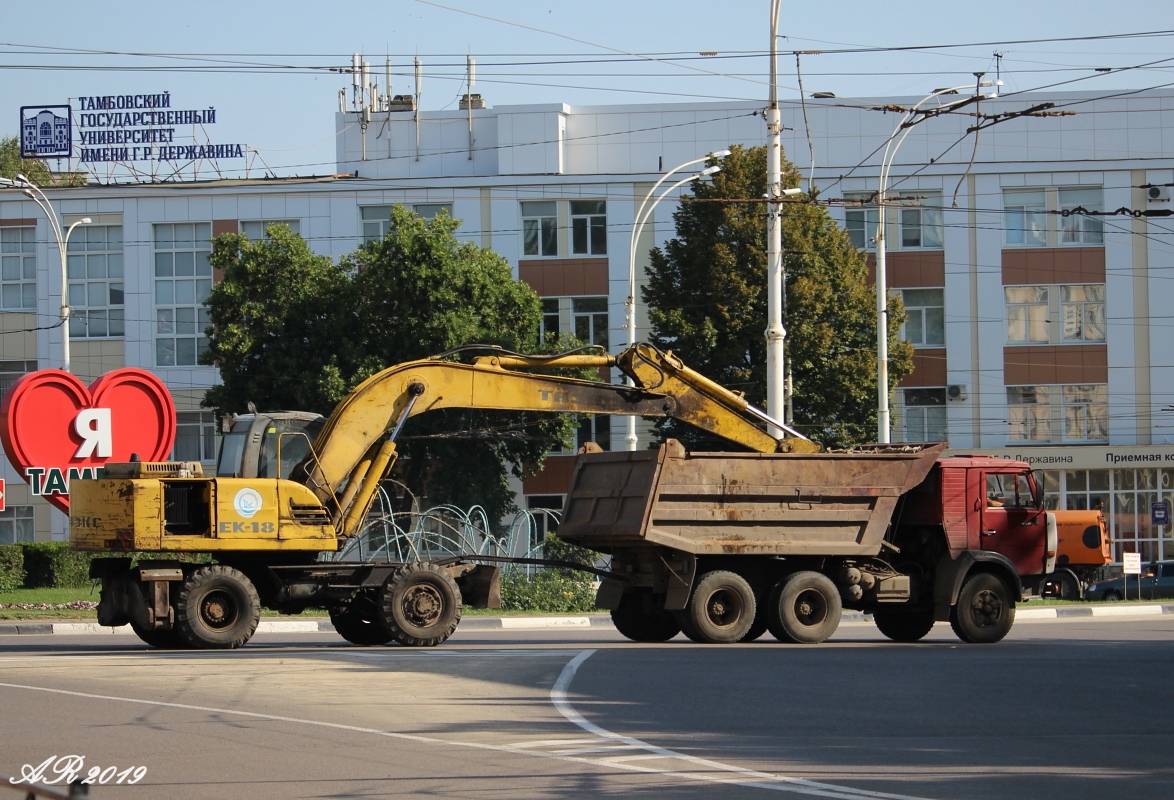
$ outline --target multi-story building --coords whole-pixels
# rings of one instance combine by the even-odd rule
[[[925,120],[909,131],[892,161],[886,229],[888,287],[909,309],[903,334],[915,347],[915,371],[894,389],[893,440],[949,440],[954,451],[1024,458],[1046,471],[1049,501],[1059,507],[1106,509],[1118,553],[1137,549],[1147,558],[1174,558],[1171,530],[1151,525],[1150,505],[1174,492],[1174,347],[1161,345],[1172,328],[1174,257],[1170,196],[1174,173],[1174,92],[1148,91],[1116,95],[1069,93],[1000,98]],[[729,102],[627,106],[533,105],[440,112],[376,111],[365,125],[354,112],[338,112],[338,174],[323,178],[84,186],[48,190],[64,225],[89,217],[72,235],[67,266],[73,371],[88,382],[113,367],[136,366],[152,370],[169,385],[180,415],[175,458],[213,460],[217,438],[212,413],[198,405],[216,370],[197,365],[206,317],[202,303],[215,278],[207,262],[210,237],[232,230],[260,237],[270,221],[286,222],[320,254],[338,257],[386,230],[391,203],[401,203],[428,217],[444,210],[463,221],[458,235],[503,254],[544,299],[543,330],[568,332],[614,350],[631,339],[625,324],[632,228],[637,209],[664,172],[734,143],[756,145],[766,141],[760,104]],[[820,99],[783,107],[786,153],[862,250],[874,248],[879,155],[897,120],[889,111],[921,98]],[[29,370],[60,365],[62,330],[54,327],[62,283],[55,240],[39,208],[15,191],[0,190],[0,386]],[[64,517],[30,494],[13,468],[6,465],[7,509],[0,513],[0,540],[65,538]],[[555,455],[544,473],[517,486],[524,507],[558,507],[572,458]],[[650,248],[672,237],[672,195],[658,205],[634,245],[638,281]],[[624,447],[624,425],[596,417],[577,434],[613,448]],[[1044,102],[1064,116],[1015,116]],[[637,338],[647,336],[647,316],[637,304]]]

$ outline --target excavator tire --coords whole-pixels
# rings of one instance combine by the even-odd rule
[[[891,609],[879,609],[873,612],[873,620],[880,632],[889,639],[896,642],[909,643],[919,641],[926,636],[935,624],[932,609],[919,610],[913,612]]]
[[[332,607],[329,612],[331,622],[338,634],[347,641],[358,646],[375,646],[387,644],[392,640],[392,636],[380,620],[377,608],[364,598],[357,598],[347,605]]]
[[[175,603],[175,626],[182,640],[189,646],[196,649],[231,649],[240,647],[247,643],[256,630],[260,616],[260,601],[255,587],[243,573],[234,568],[222,565],[209,565],[196,570],[187,576],[182,585]]]
[[[611,611],[611,618],[618,632],[630,640],[638,642],[666,642],[681,632],[681,626],[672,612],[645,606],[646,596],[629,592],[622,595],[618,607]]]
[[[380,592],[378,604],[380,620],[395,641],[406,646],[424,647],[437,645],[448,639],[456,629],[461,617],[462,600],[459,588],[451,576],[443,569],[433,564],[421,562],[407,565],[388,578]]]

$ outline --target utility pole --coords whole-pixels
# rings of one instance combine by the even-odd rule
[[[785,329],[783,323],[782,295],[784,278],[783,267],[781,206],[782,186],[781,166],[782,162],[781,121],[777,97],[777,46],[778,26],[782,0],[771,0],[769,105],[765,113],[767,128],[767,210],[767,290],[768,319],[765,333],[767,360],[767,414],[775,420],[783,420],[785,416]],[[782,437],[783,430],[773,425],[769,429],[773,436]]]

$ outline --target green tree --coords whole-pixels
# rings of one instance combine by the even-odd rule
[[[16,136],[0,137],[0,177],[12,179],[18,174],[23,174],[39,186],[77,186],[86,184],[86,174],[79,172],[53,173],[41,160],[21,158],[20,139]]]
[[[730,388],[743,391],[750,403],[764,408],[766,388],[766,246],[767,204],[754,201],[766,194],[766,148],[733,146],[711,182],[694,181],[691,194],[674,214],[677,236],[652,253],[643,299],[649,308],[655,343],[676,352],[687,364]],[[782,204],[786,278],[785,299],[786,351],[793,379],[794,424],[801,432],[831,448],[875,439],[877,378],[875,357],[876,327],[875,291],[867,282],[867,262],[822,207],[809,203]],[[898,302],[890,306],[890,377],[894,384],[912,369],[911,347],[896,338],[905,313]],[[729,447],[679,424],[668,420],[659,424],[662,435],[684,439],[691,447]],[[799,183],[794,167],[784,161],[784,182],[791,187]]]
[[[460,223],[444,213],[429,222],[395,205],[386,238],[366,244],[337,263],[312,253],[302,239],[282,226],[271,226],[267,241],[252,242],[237,233],[218,237],[210,261],[224,273],[208,301],[213,326],[204,362],[220,367],[223,384],[208,391],[203,404],[227,411],[241,410],[250,399],[260,408],[298,408],[326,414],[358,383],[388,366],[427,357],[470,343],[494,344],[520,352],[534,352],[542,309],[538,296],[514,277],[503,257],[453,236]],[[431,504],[482,505],[495,522],[512,509],[506,469],[519,476],[541,464],[546,453],[570,436],[570,417],[545,414],[512,414],[475,410],[453,410],[413,418],[400,437],[397,476]]]

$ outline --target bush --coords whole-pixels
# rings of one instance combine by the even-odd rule
[[[514,610],[551,613],[580,613],[594,610],[596,590],[593,576],[586,573],[562,574],[557,569],[545,569],[530,576],[517,569],[512,569],[503,574],[501,584],[502,610]]]
[[[22,548],[18,545],[0,546],[0,593],[10,592],[22,586],[24,581],[24,556]]]
[[[68,543],[63,542],[40,542],[36,543],[22,543],[18,546],[23,550],[23,556],[25,574],[23,588],[80,588],[90,585],[89,566],[94,554],[90,553],[70,551]]]

